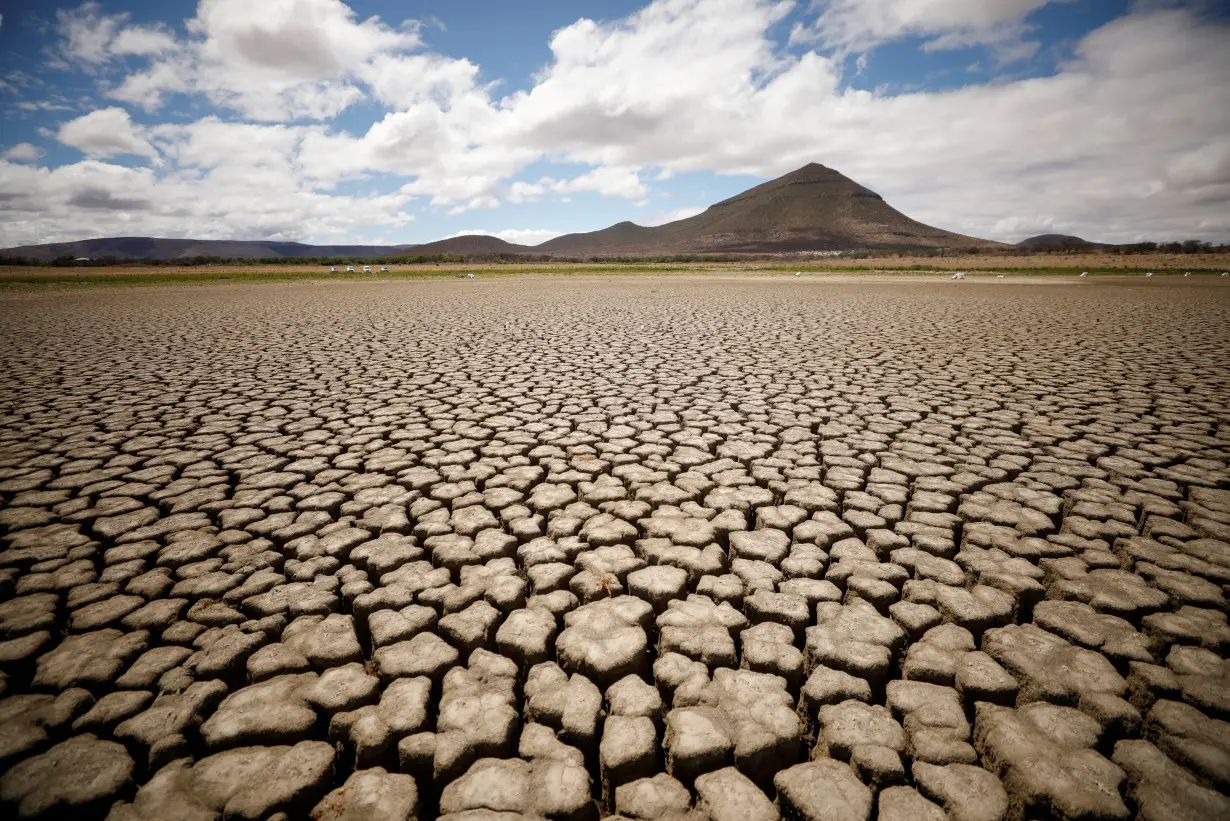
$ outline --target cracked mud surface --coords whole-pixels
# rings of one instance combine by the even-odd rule
[[[0,296],[0,809],[7,817],[145,819],[668,818],[723,819],[1194,819],[1230,817],[1230,471],[1230,289],[1214,285],[1160,287],[645,279],[224,287]]]

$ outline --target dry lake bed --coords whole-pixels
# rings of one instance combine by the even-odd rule
[[[627,818],[999,821],[1005,819],[1230,818],[1230,288],[1225,280],[878,281],[731,277],[521,278],[9,292],[0,298],[0,814],[10,818],[202,819]]]

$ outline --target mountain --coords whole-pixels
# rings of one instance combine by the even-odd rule
[[[1066,250],[1080,251],[1085,250],[1095,250],[1107,247],[1106,244],[1088,241],[1076,236],[1057,234],[1042,234],[1023,240],[1015,245],[1019,248],[1030,250],[1043,250],[1047,251]]]
[[[147,259],[170,260],[205,256],[227,258],[254,259],[328,257],[369,258],[402,255],[425,255],[448,254],[470,256],[493,256],[499,254],[523,254],[537,252],[533,247],[511,244],[497,237],[482,235],[465,235],[424,244],[388,246],[350,245],[314,245],[291,242],[176,239],[141,237],[119,237],[25,246],[0,250],[0,258],[19,258],[47,262],[62,256],[82,257],[97,260],[113,257],[117,259]]]
[[[418,245],[403,246],[399,253],[405,255],[425,255],[446,254],[476,256],[491,256],[503,254],[517,254],[536,253],[538,248],[510,243],[497,237],[486,235],[463,235]]]
[[[601,231],[561,236],[536,247],[541,252],[594,255],[636,255],[704,253],[752,253],[875,249],[904,250],[949,247],[993,247],[1001,244],[945,231],[914,221],[887,204],[879,195],[824,165],[812,163],[782,177],[772,180],[714,205],[696,216],[655,227],[644,227],[626,222]]]
[[[637,253],[636,249],[651,244],[655,235],[655,229],[638,225],[628,220],[602,230],[564,235],[545,242],[535,247],[541,252],[574,255],[616,255],[626,253]]]
[[[85,257],[93,259],[112,257],[119,259],[151,259],[168,260],[205,256],[251,259],[288,257],[374,257],[398,253],[402,246],[314,245],[292,242],[177,239],[142,237],[113,237],[18,247],[0,250],[0,258],[21,258],[49,262],[60,256]]]
[[[515,254],[552,255],[570,257],[627,256],[863,250],[914,250],[944,248],[1009,247],[992,241],[952,233],[917,222],[888,205],[878,194],[824,165],[813,163],[718,203],[696,216],[649,228],[626,221],[598,231],[564,235],[535,246],[517,245],[488,235],[466,235],[418,245],[384,246],[309,245],[291,242],[170,239],[123,237],[29,246],[0,250],[0,257],[18,257],[47,262],[61,256],[132,259],[172,259],[202,256],[237,258],[311,257],[344,257],[359,258],[447,254],[476,257]]]

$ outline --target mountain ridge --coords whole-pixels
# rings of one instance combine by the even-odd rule
[[[118,237],[24,246],[0,250],[0,258],[18,258],[48,262],[65,255],[76,257],[167,260],[204,256],[231,258],[362,257],[398,257],[445,254],[478,256],[519,255],[597,256],[661,256],[703,254],[751,254],[859,250],[924,250],[944,248],[1005,248],[1005,244],[943,230],[915,221],[888,205],[880,195],[831,168],[814,162],[715,203],[697,215],[656,226],[642,226],[628,220],[594,231],[567,234],[534,246],[517,245],[489,235],[466,235],[413,245],[314,245],[268,240],[245,241]]]

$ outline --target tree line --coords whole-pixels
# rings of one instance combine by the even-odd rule
[[[130,266],[135,265],[155,267],[244,266],[326,266],[330,267],[445,264],[592,263],[625,264],[715,263],[803,257],[806,253],[734,253],[634,256],[622,255],[588,256],[521,253],[473,254],[441,253],[382,257],[272,257],[258,258],[199,256],[168,259],[107,256],[82,259],[69,254],[60,255],[50,261],[22,256],[0,257],[0,264],[20,266],[89,267]],[[1124,255],[1158,253],[1195,255],[1230,252],[1230,245],[1191,239],[1185,241],[1145,242],[1095,247],[1065,246],[1051,248],[983,247],[900,249],[870,249],[841,251],[836,258],[855,259],[878,258],[901,256],[942,257],[966,255],[1008,256],[1027,255],[1067,255],[1093,253]]]

